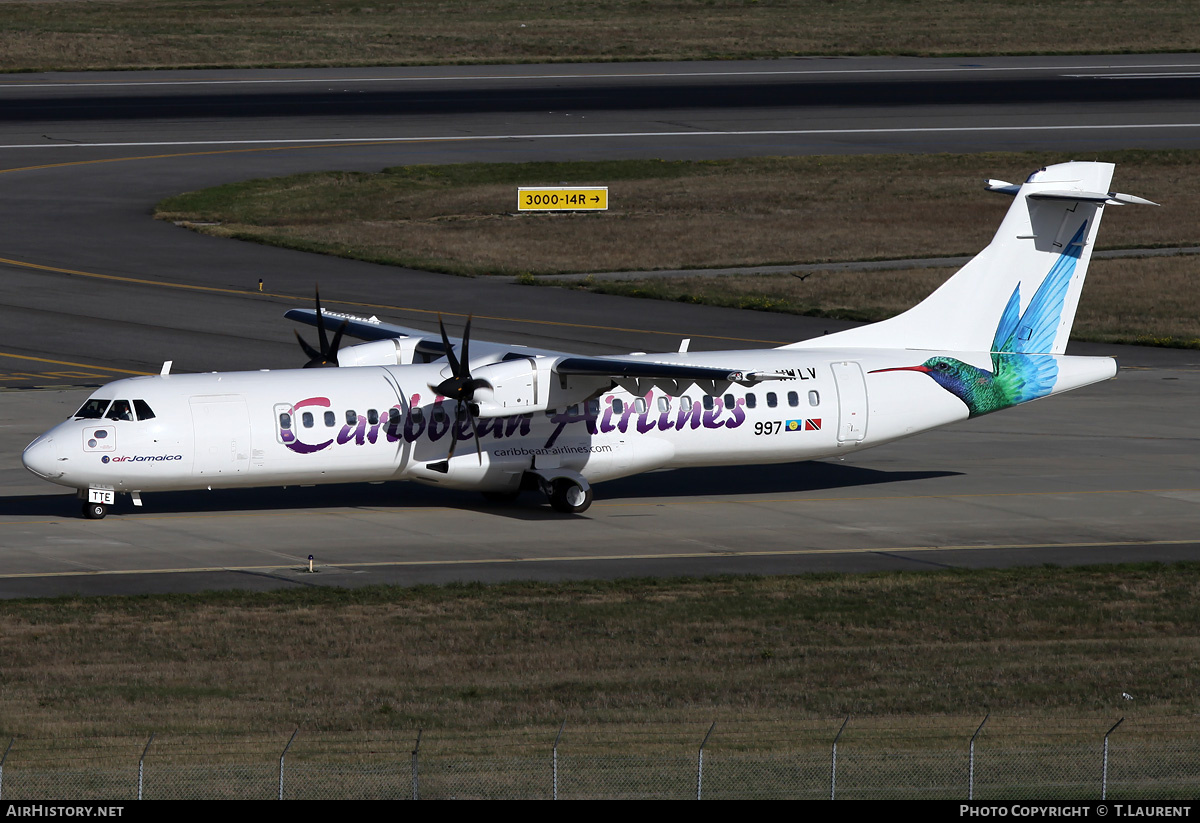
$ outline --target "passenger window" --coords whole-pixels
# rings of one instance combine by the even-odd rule
[[[665,396],[660,396],[658,399],[658,408],[660,412],[665,413],[670,411],[670,399]]]
[[[304,412],[302,415],[302,423],[305,428],[312,428],[314,424],[314,415],[310,412]]]
[[[735,405],[735,397],[731,394],[725,394],[724,399],[725,407],[732,409]]]
[[[788,392],[788,402],[789,406],[795,407],[799,405],[799,400],[798,393],[794,391]]]
[[[280,428],[284,430],[290,430],[292,426],[292,416],[286,412],[279,415],[279,420]]]
[[[133,401],[138,420],[141,421],[153,419],[155,415],[146,401],[139,399]]]
[[[358,421],[357,413],[352,410],[347,410],[345,414],[346,425],[354,427]]]
[[[326,411],[324,414],[324,422],[327,427],[333,427],[336,422],[336,414],[332,411]]]
[[[130,403],[126,400],[115,400],[105,416],[108,419],[116,421],[133,419]]]
[[[599,415],[600,409],[600,403],[599,399],[588,400],[586,405],[587,411],[589,417],[595,417]]]
[[[622,400],[617,398],[612,399],[612,406],[614,414],[619,415],[623,413],[624,409],[624,404]]]
[[[105,411],[111,402],[109,399],[90,399],[75,413],[75,418],[90,419],[101,419],[104,415]]]
[[[442,405],[438,404],[432,406],[431,415],[431,419],[436,422],[445,422],[448,418],[446,411]]]
[[[707,411],[711,411],[714,407],[714,398],[710,395],[705,394],[702,400],[703,408]]]
[[[809,402],[811,406],[818,406],[820,402],[819,391],[813,390],[808,392],[808,396]]]
[[[579,414],[579,404],[572,404],[568,409],[568,414],[573,417],[578,416]]]
[[[778,400],[776,394],[773,392],[768,392],[766,395],[767,406],[770,408],[776,408],[778,404]]]
[[[645,414],[648,407],[644,397],[635,398],[634,405],[636,413],[641,414]]]
[[[367,421],[369,425],[374,426],[378,424],[380,419],[379,413],[376,409],[369,409],[367,413]]]
[[[410,411],[411,418],[414,423],[421,423],[424,419],[424,413],[422,407],[413,407]],[[397,420],[399,416],[397,412]],[[440,408],[439,406],[434,408]]]
[[[747,393],[745,400],[745,404],[748,409],[752,409],[756,408],[757,402],[756,395],[752,393]]]
[[[693,404],[689,396],[682,396],[680,399],[680,410],[690,410]]]

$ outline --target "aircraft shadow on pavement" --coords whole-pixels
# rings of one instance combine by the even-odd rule
[[[540,492],[524,492],[515,504],[494,504],[471,492],[440,489],[415,483],[356,484],[305,487],[233,489],[146,493],[142,510],[134,507],[128,497],[120,496],[112,514],[144,514],[259,511],[343,508],[375,508],[382,509],[436,506],[488,512],[516,519],[537,520],[583,517],[558,513],[549,508]],[[941,471],[888,471],[821,462],[774,465],[694,468],[647,474],[606,482],[596,487],[596,500],[652,498],[711,497],[738,494],[780,494],[891,483],[955,476],[961,473]],[[71,493],[0,497],[0,516],[47,517],[80,517],[81,502]]]

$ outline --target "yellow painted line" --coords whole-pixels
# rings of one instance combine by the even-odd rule
[[[0,352],[0,358],[12,358],[50,364],[67,366],[141,376],[151,374],[150,372],[139,371],[120,369],[104,366],[99,366],[68,361],[63,361],[39,357],[21,355],[3,352]]]
[[[1096,548],[1131,546],[1145,547],[1196,544],[1200,539],[1175,540],[1082,542],[1066,543],[1029,543],[907,546],[837,549],[804,549],[773,551],[719,551],[666,553],[461,559],[440,559],[397,561],[333,563],[315,566],[319,569],[428,567],[435,566],[507,565],[581,562],[773,557],[788,557],[972,551]],[[35,572],[0,574],[0,579],[9,580],[13,579],[176,574],[227,572],[262,572],[292,570],[300,574],[307,574],[307,560],[296,559],[296,565],[211,566],[150,569],[83,570],[55,572]]]
[[[0,174],[96,164],[244,153],[387,145],[397,145],[392,141],[348,141],[340,143],[219,150],[107,158],[1,169]],[[307,296],[263,292],[247,289],[231,289],[105,274],[51,266],[1,257],[0,264],[17,267],[140,285],[180,289],[210,293],[265,297],[294,301],[307,301]],[[785,345],[793,340],[783,341],[721,336],[697,332],[679,332],[520,318],[482,315],[475,314],[478,319],[521,324],[660,335],[676,338],[685,337],[771,345]],[[451,317],[465,317],[465,314],[361,302],[326,300],[328,305],[364,308],[431,316],[439,314]],[[452,142],[449,138],[413,139],[405,143]]]
[[[63,268],[0,257],[0,264],[83,277],[164,288],[172,288],[210,293],[269,298],[306,303],[309,298],[305,296],[245,289],[236,289],[152,280]],[[773,345],[783,345],[790,341],[782,341],[720,336],[698,332],[691,333],[565,322],[513,317],[473,314],[476,319],[523,324],[662,335],[673,337],[691,337],[747,343],[759,343]],[[432,316],[466,317],[466,314],[365,302],[341,300],[324,300],[324,307],[336,306]]]
[[[348,140],[343,142],[245,148],[212,150],[103,158],[0,169],[0,174],[23,172],[67,167],[151,160],[247,153],[289,151],[331,148],[362,147],[386,145],[397,145],[396,141],[390,140],[362,141]],[[454,142],[453,138],[414,138],[406,141],[402,145],[413,143]]]

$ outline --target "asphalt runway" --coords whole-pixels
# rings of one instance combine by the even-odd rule
[[[152,495],[143,510],[120,509],[101,523],[79,520],[74,499],[22,470],[19,452],[35,434],[68,415],[93,386],[174,360],[176,372],[290,367],[302,360],[282,311],[308,302],[315,281],[329,305],[433,330],[437,314],[475,314],[474,336],[589,353],[674,349],[682,336],[707,349],[778,345],[843,327],[846,323],[591,295],[388,268],[204,237],[149,218],[153,203],[171,194],[235,180],[331,168],[373,170],[396,164],[632,157],[695,158],[811,153],[1101,149],[1200,145],[1200,55],[971,60],[799,60],[710,64],[635,64],[312,71],[178,72],[3,76],[0,82],[0,387],[0,518],[0,596],[502,579],[850,570],[1194,558],[1200,540],[1195,425],[1200,353],[1109,346],[1074,346],[1071,352],[1116,354],[1126,368],[1116,381],[832,462],[653,474],[600,485],[594,507],[582,517],[557,516],[533,496],[508,509],[485,505],[475,496],[404,484]]]

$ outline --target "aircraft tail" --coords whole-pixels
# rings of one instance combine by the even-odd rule
[[[1114,164],[1098,162],[1068,162],[1037,170],[1020,186],[989,180],[987,189],[1014,196],[1014,200],[991,243],[931,295],[912,309],[885,321],[794,344],[783,348],[831,347],[907,349],[984,352],[1001,350],[1058,354],[1064,353],[1105,205],[1151,204],[1141,198],[1109,192]]]

